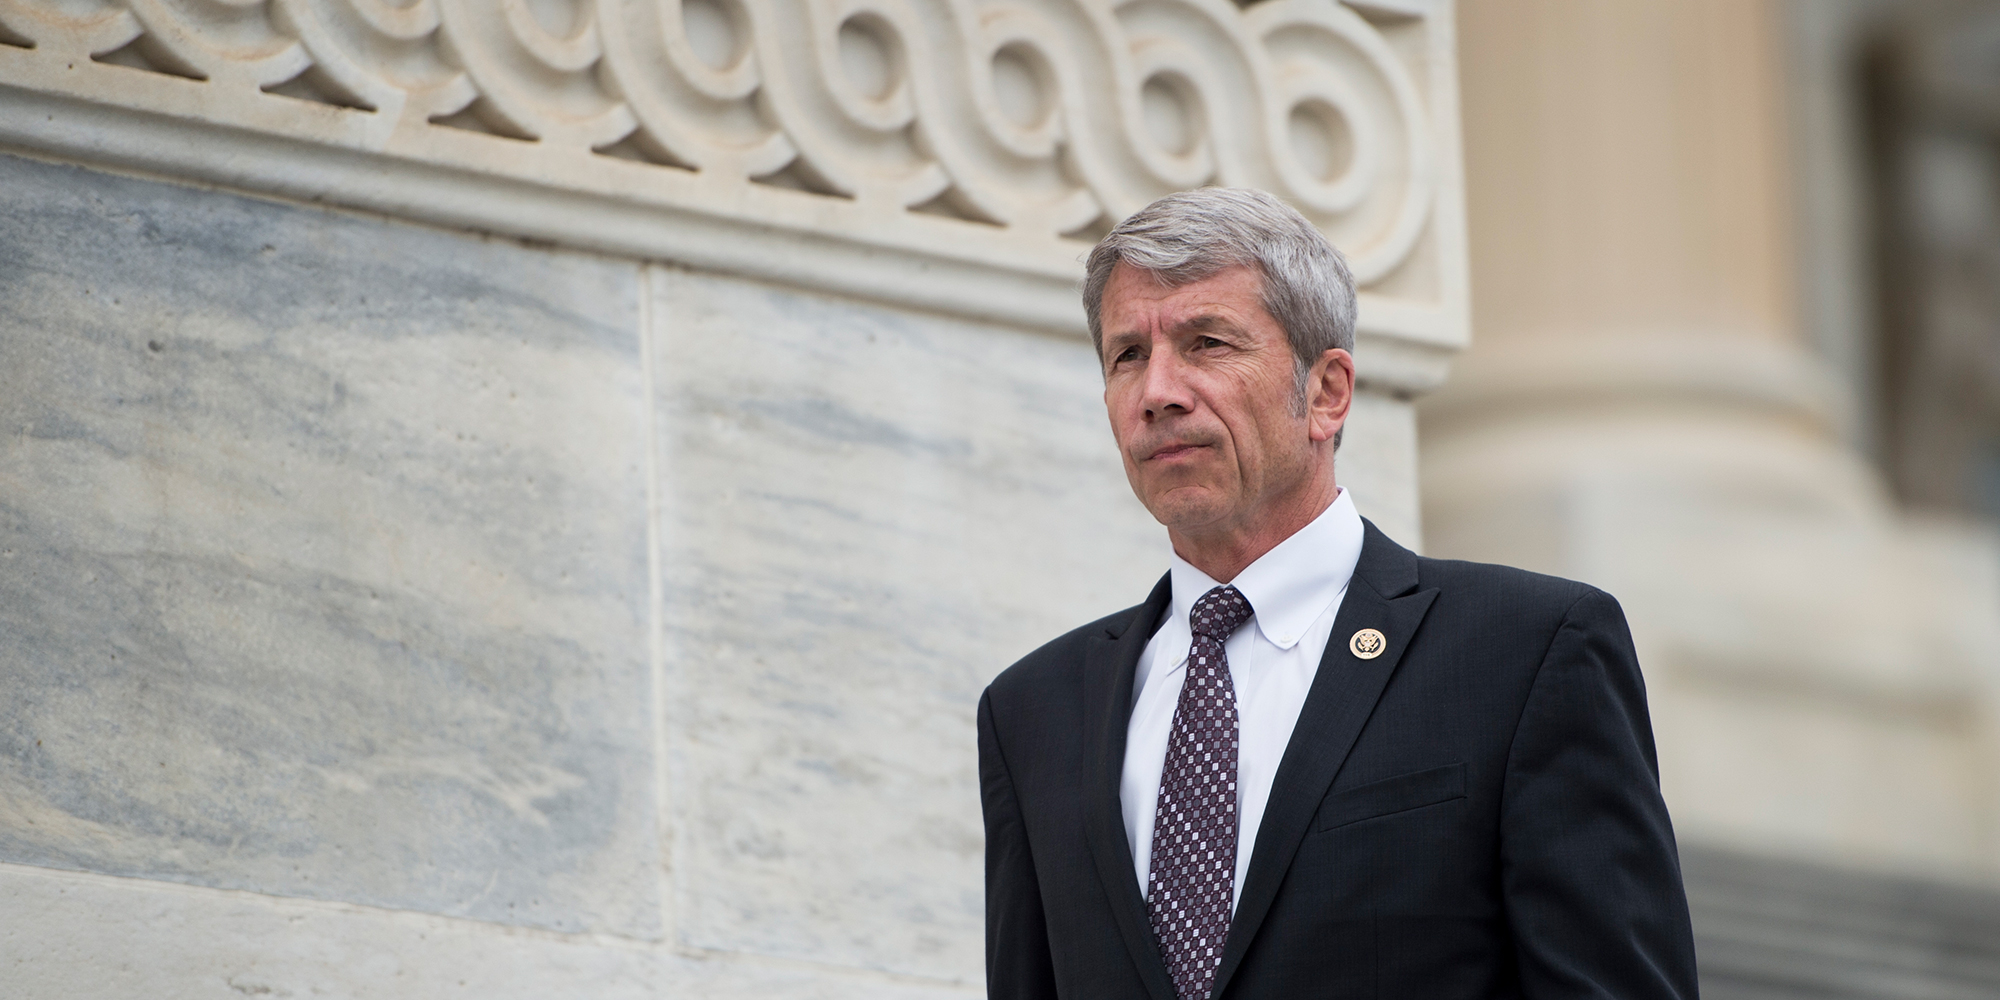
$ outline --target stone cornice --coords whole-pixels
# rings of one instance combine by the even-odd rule
[[[1265,187],[1302,208],[1348,253],[1361,283],[1363,373],[1382,390],[1415,394],[1435,384],[1466,335],[1466,286],[1450,4],[1268,0],[1243,10],[1218,0],[426,0],[100,0],[95,6],[0,0],[0,145],[31,153],[756,277],[1040,329],[1079,331],[1078,259],[1101,228],[1165,192],[1206,182]]]

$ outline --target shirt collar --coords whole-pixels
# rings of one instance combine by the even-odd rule
[[[1256,624],[1266,639],[1281,649],[1290,649],[1347,587],[1360,556],[1365,531],[1349,492],[1342,487],[1334,503],[1308,524],[1247,566],[1232,582],[1252,607]],[[1175,554],[1171,562],[1172,593],[1171,618],[1184,627],[1196,601],[1219,583]]]

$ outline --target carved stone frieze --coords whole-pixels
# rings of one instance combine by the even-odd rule
[[[1419,350],[1375,373],[1392,385],[1423,389],[1464,334],[1465,289],[1449,3],[1341,5],[1325,0],[1267,0],[1242,9],[1222,0],[269,0],[0,0],[0,143],[173,175],[781,279],[1031,325],[1080,327],[1072,291],[1079,255],[1105,226],[1165,192],[1206,183],[1268,188],[1307,212],[1348,253],[1364,289],[1363,332]]]

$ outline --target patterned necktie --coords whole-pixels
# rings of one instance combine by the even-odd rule
[[[1193,638],[1165,757],[1150,857],[1148,901],[1152,926],[1180,1000],[1205,1000],[1212,987],[1230,920],[1238,831],[1237,797],[1239,730],[1235,691],[1223,645],[1228,636],[1253,616],[1253,608],[1233,586],[1220,586],[1203,595],[1192,608],[1190,622]]]

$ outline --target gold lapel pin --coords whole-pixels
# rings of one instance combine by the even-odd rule
[[[1359,659],[1372,659],[1378,657],[1386,649],[1386,638],[1382,632],[1372,628],[1364,628],[1354,633],[1349,641],[1350,652]]]

